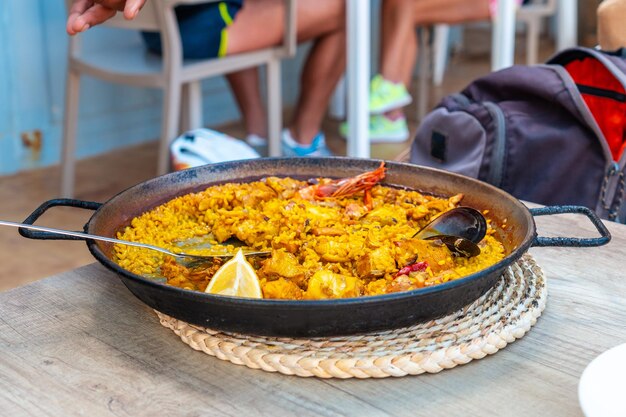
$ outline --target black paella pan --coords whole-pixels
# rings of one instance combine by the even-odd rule
[[[387,174],[382,184],[404,187],[442,196],[464,193],[463,205],[488,211],[499,225],[506,218],[507,228],[496,230],[506,249],[507,257],[491,267],[463,278],[432,287],[378,296],[328,300],[290,300],[252,299],[222,296],[180,289],[126,271],[112,261],[113,244],[87,240],[87,246],[97,260],[120,277],[129,290],[148,306],[186,322],[219,330],[271,336],[304,337],[345,335],[407,326],[448,314],[476,300],[496,283],[503,270],[518,259],[532,246],[600,246],[611,240],[609,232],[593,212],[583,207],[563,206],[529,210],[520,201],[498,188],[464,176],[403,163],[387,162]],[[31,224],[48,209],[54,206],[71,206],[96,210],[84,228],[85,233],[113,237],[135,217],[173,198],[220,183],[252,181],[267,176],[289,176],[304,179],[316,177],[349,177],[377,168],[381,161],[368,159],[334,158],[267,158],[216,164],[172,173],[146,181],[124,191],[102,204],[68,199],[51,200],[44,203],[23,222]],[[537,237],[533,215],[578,212],[587,215],[602,236],[597,238]],[[20,229],[22,236],[37,239],[80,239],[44,232],[36,232]]]

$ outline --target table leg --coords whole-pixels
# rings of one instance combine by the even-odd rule
[[[556,46],[558,51],[578,45],[577,34],[578,12],[577,8],[578,4],[578,0],[558,0],[557,21],[557,35]]]
[[[515,0],[499,0],[497,14],[493,20],[492,47],[492,71],[496,71],[514,65],[515,38],[515,24],[516,4]]]
[[[369,99],[370,55],[370,0],[348,0],[347,5],[347,61],[348,95],[348,124],[349,134],[347,140],[347,156],[367,158],[371,155],[368,133],[369,113],[368,105]]]

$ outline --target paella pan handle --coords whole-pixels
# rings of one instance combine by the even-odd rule
[[[541,237],[537,236],[531,245],[540,247],[547,246],[587,247],[601,246],[607,244],[611,239],[610,233],[599,217],[593,211],[586,207],[582,206],[573,206],[565,205],[563,206],[548,206],[540,208],[531,208],[530,211],[533,216],[550,215],[554,214],[575,213],[586,215],[595,227],[601,236],[596,238],[551,237]]]
[[[53,207],[58,206],[79,208],[96,211],[101,205],[101,203],[80,200],[72,199],[51,199],[43,203],[30,214],[22,223],[33,225],[37,219],[43,215],[47,210]],[[28,230],[24,228],[18,228],[19,232],[22,236],[30,239],[45,240],[85,240],[84,238],[62,235],[55,233]]]

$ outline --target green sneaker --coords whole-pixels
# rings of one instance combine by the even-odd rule
[[[370,115],[369,122],[369,138],[372,143],[388,143],[403,142],[407,140],[409,136],[409,132],[406,120],[406,118],[402,117],[395,120],[392,120],[383,115]],[[339,133],[343,138],[347,138],[349,132],[347,122],[342,122],[339,127]]]
[[[369,113],[374,114],[382,114],[391,110],[403,107],[411,103],[412,99],[403,83],[394,83],[385,79],[378,73],[371,81],[370,86]]]

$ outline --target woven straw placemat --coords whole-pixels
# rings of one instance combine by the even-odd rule
[[[404,328],[352,336],[323,338],[297,339],[251,336],[217,331],[189,324],[157,312],[162,325],[171,329],[189,346],[223,360],[255,369],[305,377],[316,376],[322,378],[382,378],[392,376],[418,375],[425,372],[435,373],[493,354],[524,335],[536,321],[545,307],[547,296],[547,287],[544,275],[531,256],[527,254],[506,270],[497,285],[473,303],[458,311],[442,318]]]

